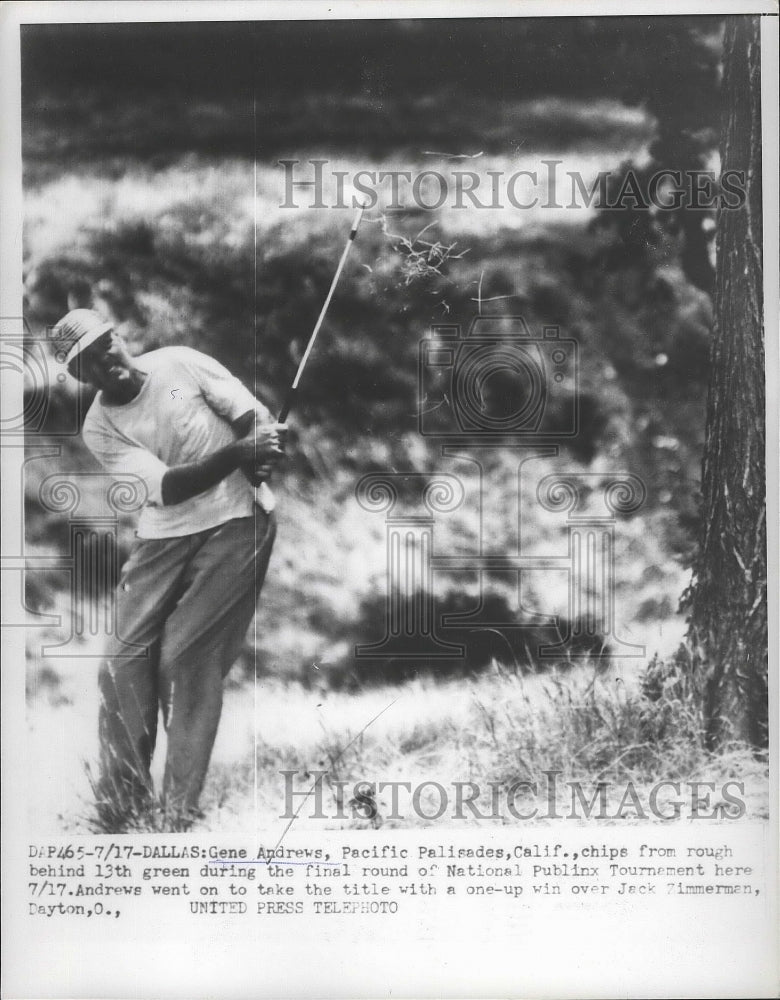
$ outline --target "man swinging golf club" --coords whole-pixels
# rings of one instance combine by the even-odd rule
[[[136,476],[146,485],[147,500],[138,523],[137,540],[121,573],[116,600],[116,627],[100,671],[100,771],[97,806],[104,826],[121,830],[151,801],[150,767],[160,704],[169,740],[162,795],[166,815],[175,827],[185,828],[195,816],[221,714],[223,680],[240,650],[263,583],[275,534],[273,497],[266,481],[283,451],[286,420],[366,207],[365,199],[355,199],[356,213],[327,295],[277,421],[224,367],[205,355],[186,347],[166,347],[133,358],[111,325],[90,309],[72,309],[55,327],[71,374],[99,390],[82,427],[83,442],[108,472]],[[126,655],[127,643],[136,644],[138,655]]]
[[[109,473],[137,477],[147,489],[130,557],[122,569],[116,597],[116,626],[100,669],[100,773],[97,785],[98,813],[105,828],[124,829],[152,802],[150,770],[160,705],[169,741],[161,798],[167,819],[176,828],[185,828],[195,816],[221,714],[223,680],[240,651],[262,587],[274,539],[273,497],[265,481],[283,452],[285,425],[275,422],[269,411],[224,367],[206,355],[186,347],[167,347],[134,357],[108,322],[91,309],[72,309],[55,329],[66,351],[70,373],[99,390],[81,430],[85,445]],[[138,653],[128,655],[127,644],[133,644]]]

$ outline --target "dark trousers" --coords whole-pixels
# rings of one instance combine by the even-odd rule
[[[165,813],[185,818],[197,809],[221,714],[223,680],[239,654],[259,598],[275,536],[275,518],[256,507],[255,517],[235,519],[208,530],[180,538],[136,541],[117,587],[117,635],[126,643],[137,644],[137,653],[127,656],[127,647],[110,641],[100,674],[101,707],[99,721],[100,750],[99,811],[120,821],[152,799],[150,765],[156,739],[159,708],[169,737],[163,787]]]

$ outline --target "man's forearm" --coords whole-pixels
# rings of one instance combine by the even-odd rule
[[[237,469],[241,460],[240,450],[232,443],[198,461],[169,468],[162,480],[162,499],[165,506],[175,505],[212,488]]]
[[[253,475],[259,476],[258,482],[267,477],[271,466],[282,453],[280,445],[280,425],[258,426],[258,421],[263,415],[263,409],[259,403],[256,411],[248,411],[231,424],[235,432],[243,435],[229,445],[198,461],[173,467],[166,472],[162,481],[162,499],[165,506],[175,505],[212,488],[238,468],[247,469],[251,467]]]

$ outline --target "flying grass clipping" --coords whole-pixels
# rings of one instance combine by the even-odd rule
[[[457,242],[448,243],[432,239],[430,232],[437,225],[435,220],[426,224],[414,235],[405,235],[391,230],[387,211],[380,210],[374,218],[366,218],[367,222],[379,225],[382,236],[383,250],[388,251],[399,271],[404,286],[441,278],[446,272],[446,266],[449,262],[460,259],[468,253],[468,249],[460,249]],[[351,190],[346,204],[352,204],[362,216],[372,201],[366,194]],[[418,210],[411,208],[407,214],[418,214]],[[364,263],[367,270],[373,272],[374,268]]]
[[[406,286],[422,280],[430,280],[443,274],[442,268],[450,261],[460,259],[468,253],[468,249],[456,252],[457,242],[446,244],[438,241],[423,240],[422,236],[436,225],[432,221],[411,238],[390,232],[387,226],[387,217],[382,215],[381,220],[383,233],[393,251],[398,257],[400,270]]]

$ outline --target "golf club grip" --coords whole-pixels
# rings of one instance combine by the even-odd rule
[[[285,423],[297,395],[297,388],[291,388],[285,399],[277,418],[277,423]]]

